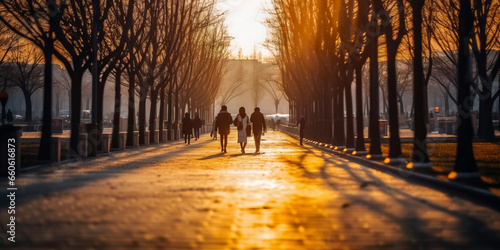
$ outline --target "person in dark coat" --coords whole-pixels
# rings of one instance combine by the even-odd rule
[[[256,154],[260,153],[260,145],[262,133],[263,131],[267,131],[266,123],[264,115],[260,112],[260,109],[261,108],[257,107],[254,109],[254,113],[251,114],[250,120],[253,126],[253,130],[256,149]]]
[[[189,113],[185,113],[185,117],[182,120],[182,131],[184,135],[185,143],[187,143],[189,146],[190,144],[190,140],[192,132],[193,125],[191,120],[190,117]]]
[[[217,128],[219,132],[220,138],[221,148],[221,152],[226,153],[227,144],[228,136],[230,133],[230,126],[233,122],[231,115],[227,110],[227,106],[223,105],[221,108],[221,110],[217,116],[216,125]]]
[[[300,125],[299,132],[300,140],[300,144],[302,147],[303,143],[304,131],[305,131],[306,121],[304,117],[305,116],[300,116],[302,117],[298,120],[297,125],[297,126]]]
[[[13,114],[11,110],[9,108],[6,116],[6,118],[8,123],[12,123],[13,121]]]
[[[200,129],[202,125],[202,122],[198,115],[198,113],[195,113],[195,118],[193,120],[192,125],[193,125],[195,141],[197,141],[199,139]]]

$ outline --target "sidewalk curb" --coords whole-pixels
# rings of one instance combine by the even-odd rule
[[[440,179],[435,177],[396,167],[386,164],[337,151],[304,141],[308,145],[326,152],[331,153],[342,158],[362,165],[385,173],[389,173],[407,181],[415,182],[427,186],[431,185],[437,187],[441,190],[446,192],[450,197],[457,196],[466,196],[467,199],[473,202],[482,204],[498,211],[500,211],[500,196],[493,193],[478,188]],[[295,138],[298,136],[282,131],[281,132]],[[455,193],[449,193],[450,191]]]

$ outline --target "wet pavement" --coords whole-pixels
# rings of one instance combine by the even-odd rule
[[[227,154],[220,154],[220,143],[203,135],[200,141],[194,141],[188,146],[182,141],[113,153],[106,156],[69,163],[53,168],[45,168],[24,174],[16,180],[16,243],[7,241],[8,208],[4,181],[0,190],[0,248],[29,249],[375,249],[497,249],[500,244],[500,213],[435,189],[407,182],[403,177],[384,173],[352,163],[309,146],[299,147],[296,139],[277,132],[270,132],[263,136],[261,154],[254,154],[253,137],[248,141],[247,154],[241,155],[235,129],[230,136]]]

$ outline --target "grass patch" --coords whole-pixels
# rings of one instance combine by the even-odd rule
[[[484,181],[490,184],[500,185],[500,143],[476,142],[473,144],[475,160]],[[457,143],[428,143],[427,146],[431,163],[435,172],[439,174],[446,175],[452,171],[455,163],[457,147]],[[409,162],[413,149],[413,143],[405,143],[401,144],[403,156]],[[382,144],[381,148],[384,156],[388,156],[389,150],[389,144]],[[369,142],[366,145],[367,150],[369,150]]]

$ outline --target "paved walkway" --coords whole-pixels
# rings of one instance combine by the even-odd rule
[[[220,154],[219,143],[204,136],[201,140],[187,146],[179,142],[113,153],[108,156],[65,164],[55,169],[46,169],[22,175],[17,181],[16,206],[16,242],[8,246],[18,249],[122,249],[126,248],[149,249],[370,249],[376,248],[395,249],[497,249],[500,244],[500,213],[430,188],[408,183],[398,176],[391,176],[332,156],[308,146],[299,147],[296,139],[277,132],[269,132],[264,136],[262,154],[240,154],[233,130],[227,154]],[[5,182],[0,191],[0,248],[4,249],[7,243],[6,226],[8,222]],[[254,143],[250,142],[247,152],[254,152]]]

